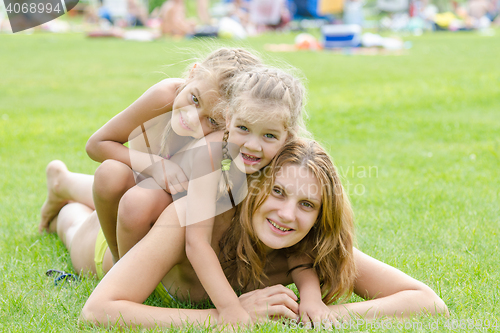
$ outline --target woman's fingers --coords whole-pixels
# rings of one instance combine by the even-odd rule
[[[286,287],[282,285],[274,285],[276,286],[267,287],[262,290],[263,295],[261,296],[263,301],[270,305],[283,305],[295,313],[295,317],[299,312],[299,306],[297,302],[297,297],[293,291]]]
[[[263,290],[266,294],[265,299],[268,304],[276,306],[283,305],[295,314],[293,318],[297,318],[299,311],[299,305],[297,302],[298,299],[294,292],[288,288],[282,285],[273,285],[275,286],[268,287]]]
[[[299,304],[287,294],[281,293],[282,294],[277,294],[270,296],[269,297],[269,304],[272,305],[283,305],[285,306],[293,312],[295,313],[296,318],[299,312]]]
[[[293,300],[298,301],[298,298],[294,292],[290,289],[282,285],[275,285],[273,286],[267,287],[263,290],[267,291],[269,297],[270,296],[274,294],[278,294],[283,293],[289,295]]]
[[[290,308],[284,305],[273,305],[268,308],[268,312],[267,315],[271,318],[275,320],[283,318],[293,319],[297,319],[297,313],[293,312]]]
[[[331,312],[328,317],[327,320],[330,324],[331,323],[332,328],[333,327],[335,327],[339,324],[339,320],[338,322],[336,315]]]
[[[245,309],[250,313],[253,319],[261,319],[269,317],[283,317],[291,319],[297,319],[299,306],[295,299],[296,297],[293,291],[283,286],[275,286],[256,290],[247,293],[240,296],[240,302]]]

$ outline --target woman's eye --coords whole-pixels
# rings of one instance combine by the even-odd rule
[[[208,120],[213,127],[217,127],[218,125],[217,121],[213,118],[209,117]]]
[[[278,195],[282,195],[282,193],[281,189],[277,188],[273,188],[273,192]]]
[[[191,97],[192,100],[194,104],[199,105],[199,101],[197,97],[196,96],[192,94]]]
[[[276,138],[276,136],[272,134],[265,134],[264,137],[271,139]]]
[[[302,205],[305,207],[310,208],[314,208],[314,207],[311,203],[306,201],[307,202],[302,202]]]
[[[248,131],[248,128],[245,126],[241,125],[236,127],[238,127],[238,128],[244,131]]]

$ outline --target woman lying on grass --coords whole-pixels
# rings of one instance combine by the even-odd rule
[[[249,194],[236,213],[229,211],[217,217],[213,229],[212,246],[217,253],[233,288],[245,293],[240,297],[242,307],[247,310],[254,322],[269,316],[298,319],[299,309],[294,293],[282,286],[293,282],[289,272],[287,257],[296,253],[307,253],[314,262],[313,267],[296,267],[297,270],[314,269],[318,276],[325,302],[338,320],[348,320],[351,313],[361,316],[366,320],[387,316],[401,318],[425,312],[430,314],[447,313],[446,305],[429,287],[394,268],[378,261],[352,247],[353,227],[351,208],[332,163],[325,151],[315,141],[297,140],[286,145],[269,166],[249,183]],[[162,214],[149,233],[120,260],[107,274],[92,293],[82,311],[82,320],[104,326],[125,325],[148,327],[161,326],[180,326],[188,323],[210,325],[223,323],[215,308],[206,310],[159,308],[142,304],[160,283],[179,300],[199,302],[206,299],[206,293],[187,259],[185,252],[185,227],[180,226],[177,216],[186,212],[175,212],[176,205],[170,205]],[[72,261],[80,259],[80,267],[92,267],[93,249],[74,246],[85,233],[97,235],[98,223],[78,222],[59,224],[57,217],[54,221],[59,235],[70,250]],[[347,296],[353,291],[368,301],[346,304],[330,304]],[[313,317],[301,320],[317,322],[322,319]],[[84,208],[81,204],[71,203],[75,209]],[[84,260],[91,261],[82,266]]]

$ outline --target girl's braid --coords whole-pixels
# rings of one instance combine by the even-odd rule
[[[236,49],[233,50],[234,55],[234,59],[236,63],[236,67],[240,70],[242,69],[242,65],[240,60],[239,58],[239,53],[238,55],[239,51]]]
[[[221,162],[221,168],[223,176],[225,181],[226,189],[229,195],[230,200],[233,207],[235,207],[235,203],[233,197],[231,189],[231,185],[229,181],[229,177],[228,175],[232,161],[232,159],[228,151],[228,146],[227,148],[228,142],[229,132],[227,129],[224,133],[223,137],[222,148],[223,159]]]

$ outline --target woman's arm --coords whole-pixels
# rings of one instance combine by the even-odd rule
[[[81,317],[84,321],[96,323],[105,326],[121,325],[130,326],[141,325],[145,327],[164,326],[180,326],[186,323],[200,323],[205,325],[214,324],[216,317],[216,310],[199,310],[158,308],[142,304],[153,291],[170,269],[185,257],[184,246],[185,229],[179,226],[176,216],[175,205],[169,205],[161,215],[149,233],[126,254],[105,276],[90,296],[83,309]]]
[[[397,269],[381,262],[367,255],[354,248],[354,255],[358,271],[358,275],[355,282],[354,292],[360,296],[369,300],[361,302],[345,304],[331,305],[330,308],[338,315],[337,317],[349,318],[349,314],[356,314],[362,317],[366,320],[370,320],[386,316],[400,318],[406,318],[416,314],[423,313],[437,314],[439,313],[448,314],[448,310],[444,302],[437,296],[433,290],[423,283],[411,277]]]
[[[131,152],[139,156],[133,156],[134,161],[144,160],[144,166],[139,168],[139,173],[143,169],[151,165],[151,159],[148,154],[137,151],[130,150],[123,144],[129,141],[129,137],[132,132],[149,120],[172,110],[172,105],[176,95],[176,90],[183,81],[180,79],[166,79],[156,84],[149,89],[131,105],[110,120],[92,135],[88,141],[86,147],[86,151],[91,158],[96,161],[101,162],[107,159],[113,159],[126,164],[131,167]],[[156,156],[155,162],[161,158]]]

